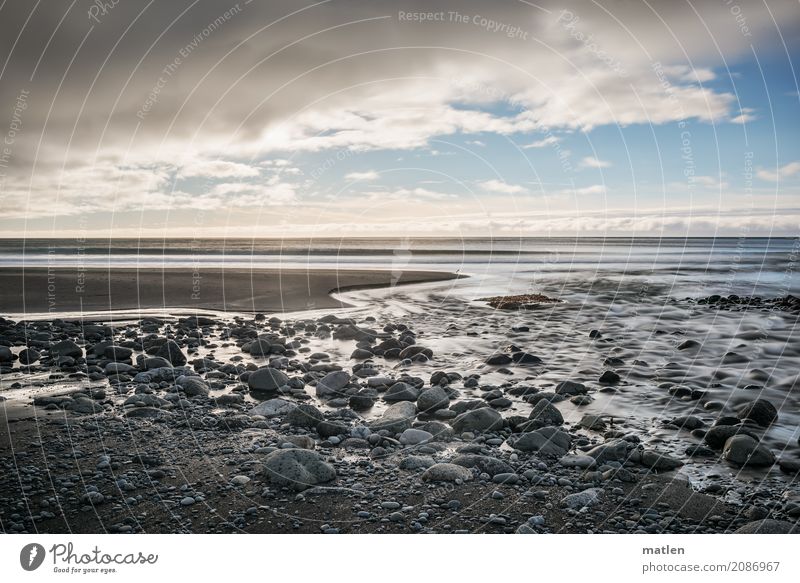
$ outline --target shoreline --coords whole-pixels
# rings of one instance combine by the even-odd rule
[[[335,309],[351,306],[331,296],[341,292],[445,281],[465,277],[447,272],[415,270],[403,271],[397,275],[387,270],[310,269],[172,268],[147,269],[133,268],[111,268],[107,269],[66,267],[50,268],[0,267],[0,276],[5,284],[0,289],[0,304],[3,314],[25,315],[29,313],[55,315],[72,312],[110,312],[132,310],[204,310],[226,312],[264,312],[277,313],[316,309]]]

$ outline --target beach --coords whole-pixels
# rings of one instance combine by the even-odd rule
[[[25,268],[25,295],[10,293],[24,276],[17,265],[2,266],[4,286],[0,355],[0,524],[5,532],[536,533],[709,533],[794,531],[800,511],[796,482],[800,466],[796,329],[800,303],[780,277],[793,241],[754,244],[737,259],[737,279],[712,285],[697,284],[702,265],[724,274],[727,266],[706,250],[688,263],[667,252],[618,265],[629,247],[614,242],[610,255],[566,253],[533,276],[542,255],[532,242],[526,255],[501,253],[499,262],[484,261],[479,244],[471,251],[481,269],[462,269],[464,255],[426,248],[406,256],[401,270],[358,242],[341,257],[321,253],[277,270],[264,258],[255,270],[229,266],[244,259],[213,257],[202,266],[201,298],[190,303],[195,269],[187,258],[144,257],[145,268],[126,267],[81,269],[62,258],[54,287],[63,291],[85,272],[84,292],[59,296],[58,312],[47,314],[47,268]],[[714,242],[713,247],[736,250],[735,244]],[[347,256],[347,270],[331,268]]]

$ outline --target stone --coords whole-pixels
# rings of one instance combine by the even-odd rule
[[[441,386],[436,386],[422,392],[417,399],[417,406],[420,413],[426,413],[430,414],[439,409],[445,409],[449,407],[450,401],[448,394]]]
[[[198,377],[182,376],[177,379],[176,383],[187,396],[208,396],[210,389],[207,383]]]
[[[321,411],[312,405],[306,404],[300,404],[288,412],[285,420],[291,425],[297,427],[315,427],[325,419]]]
[[[628,458],[629,443],[621,439],[611,439],[602,444],[598,445],[586,452],[586,454],[594,458],[601,465],[610,461],[616,461],[621,462]]]
[[[640,464],[655,471],[670,471],[678,468],[684,465],[682,461],[673,458],[664,454],[650,450],[643,450],[640,455]]]
[[[567,495],[561,501],[561,505],[574,510],[579,510],[586,507],[590,507],[596,505],[600,500],[603,494],[603,490],[599,488],[589,488],[589,489]]]
[[[70,340],[63,340],[53,344],[49,349],[49,353],[54,357],[63,356],[74,358],[81,358],[83,355],[83,349],[74,342]]]
[[[543,455],[558,457],[562,457],[568,453],[572,443],[572,438],[567,432],[553,427],[544,427],[540,429],[509,438],[509,445],[515,449],[528,452],[537,452]]]
[[[142,361],[142,365],[145,370],[160,369],[158,368],[172,367],[173,365],[166,358],[154,356],[152,357],[144,358]]]
[[[438,463],[430,467],[423,472],[422,477],[423,481],[444,482],[455,482],[459,481],[464,482],[472,479],[472,472],[468,469],[462,466],[450,463]]]
[[[592,468],[596,465],[596,461],[593,457],[585,455],[566,455],[559,459],[559,464],[565,467],[588,469]]]
[[[399,440],[402,445],[416,445],[430,441],[434,438],[431,433],[417,429],[409,428],[404,431],[400,436]]]
[[[123,361],[132,357],[133,351],[132,349],[114,345],[105,348],[104,355],[106,358],[111,359],[117,361]]]
[[[574,395],[583,394],[587,393],[587,389],[585,385],[581,383],[576,382],[567,380],[558,383],[555,389],[555,394],[566,395]]]
[[[758,399],[752,402],[742,405],[737,410],[737,414],[738,418],[743,420],[748,419],[763,427],[768,427],[777,419],[778,415],[777,409],[768,401],[763,399]]]
[[[435,462],[433,458],[429,456],[409,456],[402,459],[399,464],[399,469],[410,471],[429,468],[435,464]]]
[[[529,416],[529,420],[537,420],[546,426],[561,426],[564,422],[563,416],[559,410],[549,402],[545,400],[540,400],[534,407]]]
[[[621,379],[620,375],[613,371],[607,370],[602,373],[598,381],[602,384],[615,384],[619,383]]]
[[[750,522],[737,529],[733,534],[793,534],[800,533],[800,524],[795,524],[785,521],[770,519],[764,519]]]
[[[498,474],[511,474],[515,472],[509,464],[498,458],[490,456],[475,454],[464,453],[456,456],[452,459],[450,463],[468,468],[477,467],[481,473],[485,473],[494,476]]]
[[[413,421],[416,416],[416,407],[413,403],[406,401],[401,401],[394,404],[387,408],[381,417],[370,424],[370,429],[373,431],[386,430],[395,433],[401,433],[406,429],[410,428]]]
[[[513,361],[512,357],[509,354],[501,353],[491,355],[484,360],[487,365],[504,365],[512,363]]]
[[[268,481],[278,486],[290,487],[296,490],[303,490],[316,485],[329,482],[336,478],[336,471],[332,465],[324,461],[320,455],[313,451],[305,449],[281,449],[268,454],[264,460],[264,474]]]
[[[338,397],[343,395],[342,391],[350,382],[350,374],[345,371],[335,371],[329,373],[317,382],[315,389],[318,398],[331,398]]]
[[[598,431],[604,431],[606,428],[606,424],[602,416],[593,414],[585,414],[578,423],[578,426],[582,427],[589,430]]]
[[[708,430],[703,438],[706,444],[712,448],[718,450],[722,449],[729,438],[738,434],[742,434],[754,436],[752,432],[748,431],[740,425],[715,425]]]
[[[525,352],[515,352],[512,356],[512,360],[519,365],[537,365],[543,363],[542,359],[532,354]]]
[[[739,434],[731,437],[725,442],[722,455],[723,459],[739,466],[757,467],[770,466],[774,464],[775,458],[771,451],[765,447],[759,444],[759,442],[751,436],[743,434]]]
[[[347,434],[349,434],[350,430],[349,426],[339,422],[322,420],[316,425],[316,429],[319,435],[325,438]]]
[[[162,345],[161,345],[154,355],[166,359],[173,366],[182,366],[186,364],[187,360],[180,347],[174,340],[168,340]]]
[[[409,401],[414,402],[418,399],[419,393],[416,388],[404,382],[398,382],[394,384],[384,393],[383,398],[388,402]]]
[[[32,364],[38,361],[41,356],[39,352],[34,349],[28,348],[22,350],[19,354],[19,360],[21,364],[27,365]]]
[[[361,348],[356,348],[351,354],[350,359],[355,360],[364,360],[372,358],[374,355],[371,351]]]
[[[466,432],[481,432],[498,430],[503,427],[503,419],[501,414],[489,407],[484,407],[465,412],[453,419],[451,424],[455,433],[460,434]]]
[[[676,427],[691,431],[698,429],[704,426],[704,422],[698,418],[694,416],[682,416],[671,420],[669,424]]]
[[[263,367],[251,372],[247,378],[248,388],[254,392],[273,393],[278,391],[281,387],[286,386],[289,382],[289,377],[283,372],[277,369],[269,367]]]
[[[248,414],[252,416],[261,416],[268,418],[282,416],[297,408],[297,405],[289,401],[278,398],[274,398],[262,402],[257,405],[248,411]]]
[[[409,359],[420,359],[420,356],[424,357],[424,360],[428,360],[433,358],[433,352],[431,349],[417,345],[413,345],[407,347],[400,351],[399,356],[400,360]]]

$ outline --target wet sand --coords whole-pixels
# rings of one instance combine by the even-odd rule
[[[338,291],[448,280],[458,276],[449,273],[417,271],[394,272],[377,270],[302,270],[189,268],[139,269],[135,268],[81,269],[73,268],[0,268],[0,305],[5,313],[23,314],[28,313],[147,309],[195,309],[245,312],[256,311],[280,312],[301,310],[339,308],[347,305],[329,295]]]

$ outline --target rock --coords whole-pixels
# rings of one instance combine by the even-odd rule
[[[372,358],[374,355],[371,351],[361,348],[356,348],[351,354],[350,359],[357,360],[363,360]]]
[[[543,455],[558,457],[562,457],[568,453],[572,443],[572,438],[567,432],[553,427],[545,427],[509,439],[509,445],[515,449],[528,452],[537,452]]]
[[[565,467],[571,467],[584,469],[588,469],[592,468],[596,465],[596,461],[593,457],[585,455],[566,455],[559,460],[559,464]]]
[[[320,455],[313,451],[304,449],[281,449],[268,454],[264,460],[264,475],[273,484],[292,488],[296,490],[302,490],[320,484],[332,481],[336,478],[336,471],[332,465],[324,461]]]
[[[472,479],[472,472],[468,469],[459,465],[448,463],[438,463],[426,469],[422,476],[423,481],[446,482],[468,481]]]
[[[511,355],[513,360],[516,364],[523,365],[537,365],[543,363],[542,359],[532,354],[525,352],[516,352]]]
[[[675,469],[684,465],[682,461],[678,460],[666,455],[650,450],[641,451],[640,460],[641,465],[656,471],[670,471]]]
[[[397,382],[390,387],[382,397],[388,402],[409,401],[415,402],[419,395],[418,389],[404,382]]]
[[[138,372],[138,369],[130,365],[122,363],[116,362],[111,362],[106,365],[104,369],[104,374],[108,376],[122,374],[134,374]]]
[[[252,480],[248,477],[243,475],[235,475],[230,481],[231,484],[235,486],[243,486],[249,483]]]
[[[780,470],[784,473],[791,475],[795,475],[800,474],[800,460],[796,459],[792,459],[784,457],[778,461]]]
[[[510,465],[496,457],[474,454],[460,454],[452,459],[450,463],[468,468],[477,467],[481,473],[485,473],[494,476],[498,474],[513,474],[514,470]]]
[[[698,429],[704,426],[704,422],[698,418],[694,416],[682,416],[671,420],[669,423],[670,425],[691,431]]]
[[[286,422],[295,427],[315,427],[325,419],[321,411],[312,405],[306,404],[300,404],[288,412],[286,416]]]
[[[627,459],[629,446],[630,444],[624,440],[620,439],[612,439],[602,444],[598,445],[586,452],[586,454],[594,458],[598,464],[603,464],[612,461],[616,461],[621,462]]]
[[[329,373],[317,382],[315,389],[318,398],[331,398],[338,397],[343,395],[342,391],[350,382],[350,374],[345,371],[335,371]]]
[[[578,423],[578,426],[582,427],[589,430],[598,431],[604,431],[606,428],[606,424],[603,418],[599,415],[589,414],[585,414]]]
[[[433,352],[431,349],[417,345],[413,345],[407,347],[400,351],[399,356],[401,360],[405,359],[420,360],[428,360],[433,358]]]
[[[131,358],[134,350],[116,345],[112,345],[105,348],[104,355],[106,358],[117,361],[123,361]]]
[[[367,410],[374,406],[377,396],[377,392],[373,389],[360,389],[356,394],[349,397],[348,404],[353,410],[360,411]]]
[[[10,348],[4,345],[0,345],[0,362],[5,363],[12,363],[14,358],[13,354]],[[28,363],[23,363],[26,364]]]
[[[402,459],[399,465],[399,469],[410,471],[421,469],[426,469],[434,465],[435,463],[434,459],[429,456],[409,456]]]
[[[166,358],[153,356],[155,357],[151,357],[145,358],[141,361],[144,369],[147,370],[157,369],[167,367],[172,367],[172,364]]]
[[[481,432],[498,430],[503,427],[503,419],[500,413],[489,407],[483,407],[460,414],[454,419],[451,424],[455,433],[460,434],[466,432]]]
[[[400,443],[404,445],[416,445],[430,441],[434,438],[431,433],[417,429],[409,428],[402,433],[399,439]]]
[[[599,502],[603,494],[603,490],[599,488],[589,488],[589,489],[567,495],[561,501],[561,505],[574,510],[579,510],[585,507],[591,507]]]
[[[49,348],[49,353],[54,357],[63,356],[74,358],[81,358],[83,355],[83,349],[71,340],[63,340],[56,343]]]
[[[278,398],[263,401],[248,411],[248,414],[252,416],[262,416],[268,418],[276,417],[284,415],[297,408],[297,405],[291,402]]]
[[[685,350],[697,350],[702,346],[699,342],[692,340],[686,340],[677,346],[677,349],[682,351]]]
[[[738,434],[729,438],[725,443],[722,455],[723,459],[739,466],[759,467],[760,466],[770,466],[774,464],[775,458],[771,451],[765,447],[759,444],[759,442],[751,436],[743,434]]]
[[[430,414],[439,409],[445,409],[449,407],[450,401],[448,394],[441,386],[436,386],[422,392],[419,396],[417,402],[417,406],[420,412]]]
[[[210,389],[207,383],[198,377],[182,376],[177,379],[176,383],[187,396],[208,396]]]
[[[347,434],[349,434],[350,428],[343,423],[323,420],[316,425],[316,429],[319,435],[325,438]]]
[[[615,384],[619,383],[621,379],[619,375],[613,371],[607,370],[602,373],[598,381],[602,384]]]
[[[738,418],[743,420],[748,419],[753,421],[763,427],[768,427],[777,419],[778,413],[776,409],[770,402],[763,399],[758,399],[750,403],[745,404],[737,409],[737,414]]]
[[[574,395],[583,394],[587,393],[587,389],[585,385],[581,383],[576,382],[567,380],[558,383],[555,390],[555,394],[568,395]]]
[[[286,386],[289,382],[289,377],[283,372],[277,369],[269,367],[264,367],[251,372],[247,378],[248,387],[251,391],[256,392],[272,393],[277,392],[279,388]]]
[[[401,433],[406,429],[410,428],[413,421],[416,416],[416,407],[413,403],[406,401],[402,401],[394,404],[387,408],[380,419],[373,421],[370,425],[371,431],[378,431],[384,429],[394,433]]]
[[[36,362],[40,359],[40,353],[34,349],[27,348],[22,350],[19,354],[19,360],[21,364],[27,365],[32,364]]]
[[[160,357],[166,359],[173,366],[182,366],[186,364],[187,360],[180,347],[174,340],[167,340],[156,352],[154,356]]]
[[[747,523],[735,531],[734,534],[793,534],[800,533],[800,525],[785,521],[769,519],[759,520]]]
[[[540,400],[534,407],[529,416],[529,420],[536,420],[540,422],[545,426],[561,426],[564,422],[563,416],[559,410],[549,402],[545,400]]]
[[[512,358],[509,354],[501,353],[490,355],[485,360],[486,365],[504,365],[509,364],[513,362]]]
[[[729,438],[738,434],[750,435],[755,437],[752,432],[748,431],[741,425],[716,425],[708,430],[705,435],[704,438],[705,443],[714,449],[722,449]]]

